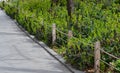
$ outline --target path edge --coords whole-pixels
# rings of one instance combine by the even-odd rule
[[[61,56],[54,51],[50,48],[43,42],[42,41],[38,41],[34,36],[29,34],[28,31],[27,31],[21,26],[22,25],[18,23],[16,19],[11,18],[4,10],[0,8],[0,10],[2,10],[14,23],[19,27],[17,28],[21,28],[19,29],[24,32],[27,36],[40,46],[54,58],[58,61],[66,68],[72,73],[86,73],[81,71],[80,71],[73,68],[68,64],[66,64],[64,59],[61,57],[63,56]]]
[[[21,30],[31,39],[40,46],[48,53],[54,58],[58,61],[72,73],[76,73],[75,72],[72,68],[73,67],[68,66],[70,65],[65,64],[65,60],[61,57],[63,56],[61,56],[47,46],[44,42],[40,41],[37,40],[34,36],[29,34],[17,21],[11,18],[18,27],[19,29],[20,27],[20,31]]]

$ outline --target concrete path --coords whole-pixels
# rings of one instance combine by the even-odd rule
[[[26,36],[26,34],[21,31],[16,25],[14,21],[12,21],[1,9],[0,11],[0,73],[70,73],[70,71],[69,71],[60,63],[50,55],[41,47],[37,44],[33,42],[30,38]]]

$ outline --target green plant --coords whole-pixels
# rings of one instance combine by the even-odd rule
[[[115,61],[114,66],[115,64],[116,69],[115,69],[117,73],[119,73],[120,71],[120,60],[116,60],[118,61]]]
[[[72,15],[71,23],[69,25],[69,18],[67,12],[66,5],[66,1],[64,0],[58,0],[58,3],[54,4],[51,3],[51,0],[23,0],[25,1],[19,0],[10,0],[8,3],[7,1],[3,7],[3,3],[0,3],[0,7],[4,9],[8,15],[17,20],[19,24],[27,30],[30,34],[35,35],[37,39],[43,41],[49,45],[49,46],[53,45],[51,44],[52,40],[52,29],[51,27],[53,23],[55,23],[58,29],[65,33],[68,33],[69,27],[72,27],[70,28],[73,32],[73,35],[77,38],[70,38],[72,39],[68,40],[68,37],[64,35],[59,32],[57,32],[57,37],[61,37],[56,39],[56,42],[59,44],[54,45],[58,50],[59,53],[64,54],[65,59],[75,67],[78,69],[84,70],[86,69],[93,68],[94,61],[93,60],[93,56],[89,55],[90,54],[88,53],[93,54],[94,49],[92,44],[98,40],[100,40],[101,44],[101,47],[103,47],[105,51],[106,51],[118,57],[120,56],[119,50],[120,52],[120,44],[119,46],[120,38],[120,5],[119,0],[110,0],[110,3],[108,3],[108,0],[74,0],[75,4],[74,12]],[[102,59],[107,62],[109,63],[113,61],[114,61],[114,59],[105,54],[102,54]],[[102,68],[100,69],[105,70],[108,66],[102,63],[101,64]],[[68,42],[62,41],[64,40],[65,40]],[[62,40],[60,38],[64,39]]]

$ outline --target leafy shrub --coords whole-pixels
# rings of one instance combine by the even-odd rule
[[[110,2],[107,1],[109,0],[99,0],[101,1],[95,0],[74,0],[75,2],[75,9],[73,14],[72,15],[72,20],[70,23],[66,8],[66,0],[58,0],[60,1],[56,4],[52,4],[51,1],[52,0],[23,0],[25,1],[19,0],[10,0],[10,2],[6,2],[5,5],[5,6],[1,3],[0,2],[0,7],[4,9],[8,15],[12,16],[11,17],[16,19],[20,25],[21,25],[31,34],[35,35],[37,39],[41,40],[50,45],[51,45],[52,39],[51,33],[52,34],[51,28],[48,27],[52,25],[52,23],[56,23],[57,27],[62,31],[66,33],[68,32],[68,28],[71,27],[70,29],[72,30],[74,34],[73,35],[77,38],[73,38],[69,40],[68,40],[67,36],[60,34],[62,33],[57,32],[57,37],[60,37],[68,42],[66,43],[60,39],[58,38],[56,42],[63,46],[58,46],[58,44],[56,44],[57,49],[58,47],[59,52],[64,52],[64,56],[66,60],[72,64],[73,66],[79,68],[77,69],[82,69],[93,68],[93,62],[94,64],[93,57],[87,53],[93,54],[93,43],[97,41],[98,40],[100,40],[101,44],[101,45],[104,49],[106,51],[118,57],[120,56],[120,52],[119,54],[120,48],[119,44],[120,40],[120,14],[120,5],[119,0],[110,0]],[[102,59],[109,63],[110,61],[111,63],[114,59],[107,56],[108,55],[102,54]],[[102,67],[102,71],[108,67],[104,64],[102,62],[101,64],[104,69]]]

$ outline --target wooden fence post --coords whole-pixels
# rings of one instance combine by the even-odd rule
[[[93,73],[100,73],[100,43],[101,42],[97,41],[94,46],[94,68],[95,72]]]
[[[54,23],[52,26],[52,45],[54,45],[56,40],[56,25]]]
[[[72,36],[73,38],[73,34],[71,30],[69,30],[68,33],[68,38],[69,40]]]

